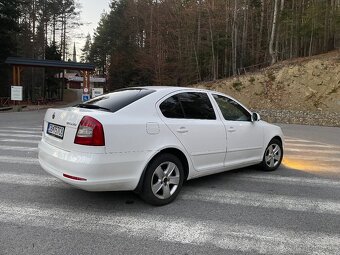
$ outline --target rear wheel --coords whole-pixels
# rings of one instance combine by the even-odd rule
[[[143,187],[142,191],[141,196],[146,202],[155,205],[164,205],[169,203],[173,201],[177,196],[181,189],[183,183],[184,177],[184,173],[182,164],[180,160],[175,156],[171,154],[161,154],[151,161],[146,170]]]
[[[283,150],[281,141],[277,139],[272,139],[266,149],[264,154],[262,163],[261,164],[263,170],[268,171],[273,171],[277,169],[280,165],[283,157]]]

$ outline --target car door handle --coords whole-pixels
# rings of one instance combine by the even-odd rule
[[[181,134],[186,133],[189,131],[188,129],[184,127],[181,127],[175,131],[179,132],[177,133],[183,133]]]
[[[236,129],[234,127],[230,127],[227,131],[231,133],[234,132],[236,132]]]

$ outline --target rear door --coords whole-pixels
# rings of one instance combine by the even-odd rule
[[[226,137],[225,128],[220,118],[216,115],[211,102],[207,93],[203,92],[182,92],[171,95],[159,104],[159,108],[161,112],[162,119],[188,152],[197,171],[205,171],[223,168],[226,150]]]

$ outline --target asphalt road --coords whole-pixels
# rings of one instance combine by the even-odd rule
[[[276,172],[264,173],[252,167],[188,181],[184,186],[177,200],[168,206],[154,207],[144,203],[132,192],[91,193],[72,188],[44,172],[37,162],[37,145],[41,135],[41,127],[44,111],[19,113],[0,113],[0,254],[180,254],[340,254],[340,129],[289,125],[281,125],[287,138],[284,163]]]

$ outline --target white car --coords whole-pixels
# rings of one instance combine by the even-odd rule
[[[116,91],[93,99],[85,103],[62,109],[48,109],[45,116],[42,140],[39,144],[39,161],[43,169],[63,181],[83,190],[94,191],[107,191],[130,190],[137,191],[146,202],[156,205],[166,204],[174,200],[180,191],[184,181],[203,176],[252,165],[260,164],[264,170],[275,170],[281,163],[283,155],[283,135],[280,127],[261,121],[259,115],[250,111],[235,99],[220,93],[201,89],[174,87],[135,87]]]

